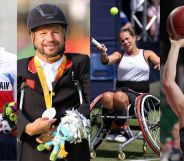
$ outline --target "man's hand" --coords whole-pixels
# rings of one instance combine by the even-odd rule
[[[28,124],[27,125],[25,129],[25,133],[26,133],[31,136],[43,133],[49,130],[54,122],[57,120],[55,119],[43,118],[39,118],[37,119],[33,122]]]
[[[53,125],[49,130],[44,133],[43,133],[39,136],[36,138],[36,141],[41,144],[42,144],[50,140],[53,140],[54,137],[53,132],[57,130],[55,126]]]

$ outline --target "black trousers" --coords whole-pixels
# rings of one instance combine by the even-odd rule
[[[181,128],[179,132],[180,136],[180,147],[184,155],[184,127],[182,128]]]
[[[43,152],[38,151],[36,147],[39,144],[35,141],[33,141],[33,138],[28,138],[25,143],[25,141],[24,141],[20,144],[18,144],[18,160],[16,161],[50,161],[49,159],[51,151],[44,150]],[[68,154],[67,158],[63,159],[58,159],[55,161],[90,161],[89,146],[88,142],[87,140],[83,140],[81,143],[73,144],[66,142],[65,146],[65,150],[69,153]]]
[[[16,146],[16,137],[10,134],[5,134],[0,132],[0,161],[3,160],[17,160],[17,156],[16,153],[17,155]]]

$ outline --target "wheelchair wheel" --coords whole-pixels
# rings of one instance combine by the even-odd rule
[[[143,134],[144,137],[148,144],[154,152],[158,155],[160,155],[160,100],[156,97],[152,95],[148,94],[144,94],[137,97],[136,108],[137,115],[141,130],[142,130]]]
[[[103,106],[100,102],[102,95],[99,95],[90,105],[90,119],[91,123],[90,134],[90,150],[92,151],[97,149],[97,148],[102,142],[106,137],[108,134],[108,130],[105,124],[104,123],[103,112]]]

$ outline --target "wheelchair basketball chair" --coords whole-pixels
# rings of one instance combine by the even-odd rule
[[[137,96],[135,101],[135,105],[129,105],[127,109],[127,116],[115,116],[109,115],[103,111],[104,107],[101,103],[102,94],[95,98],[93,102],[90,105],[90,109],[91,131],[90,150],[90,154],[91,158],[96,158],[96,153],[95,151],[103,141],[105,141],[107,137],[112,129],[112,124],[107,124],[107,122],[108,118],[110,123],[114,119],[126,119],[128,123],[130,119],[138,119],[138,120],[140,127],[140,131],[135,133],[133,132],[129,126],[126,129],[130,136],[125,142],[119,144],[118,158],[121,160],[125,160],[125,153],[123,152],[123,148],[134,140],[141,137],[143,134],[143,138],[146,140],[147,144],[145,143],[144,142],[143,150],[145,153],[148,144],[152,150],[158,155],[160,155],[160,100],[156,97],[150,94],[146,93],[138,93],[134,92],[139,95]]]

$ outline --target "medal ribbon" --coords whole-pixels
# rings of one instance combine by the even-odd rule
[[[47,110],[48,108],[52,108],[52,93],[54,92],[50,91],[49,92],[48,86],[46,82],[46,81],[43,70],[42,70],[39,60],[37,56],[35,56],[34,59],[34,61],[38,75],[41,83],[44,94],[44,97]],[[55,79],[59,79],[62,75],[66,66],[67,62],[67,58],[64,54],[63,56],[63,60],[58,69]]]

